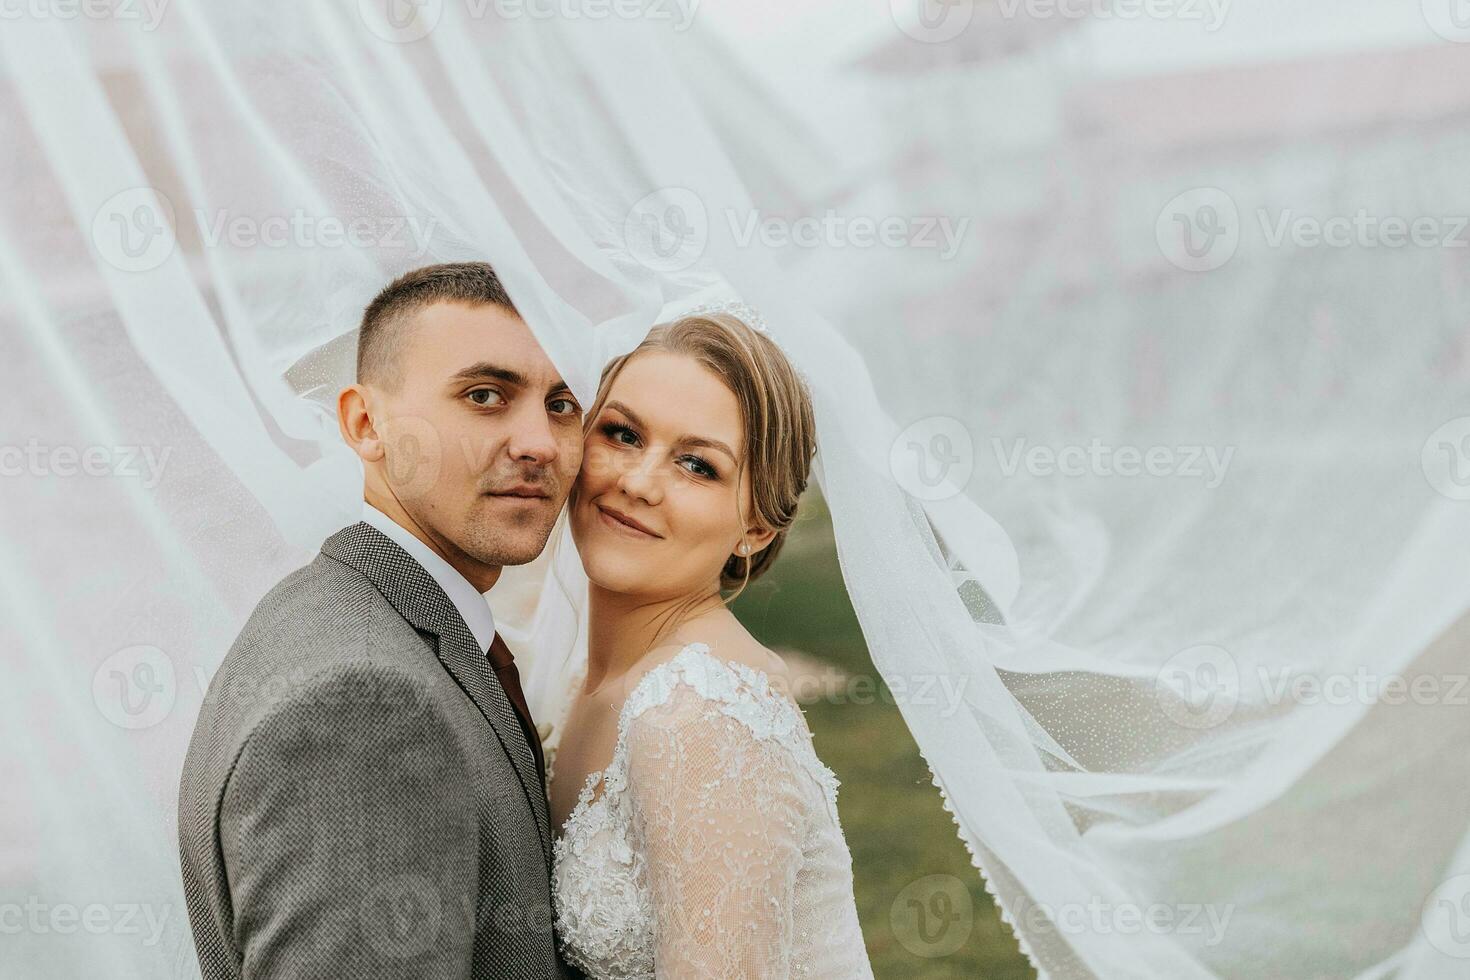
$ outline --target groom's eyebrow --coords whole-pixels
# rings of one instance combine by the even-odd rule
[[[450,383],[496,380],[519,387],[526,386],[526,379],[524,375],[512,369],[499,366],[488,362],[482,361],[465,367],[450,378]]]
[[[677,441],[678,444],[711,448],[722,452],[729,456],[732,460],[738,462],[739,458],[727,444],[719,440],[693,435],[682,435]],[[645,422],[622,402],[615,400],[611,400],[606,403],[606,407],[616,410],[625,416],[636,426],[645,430],[649,428]]]
[[[450,378],[450,385],[480,381],[496,380],[517,387],[525,387],[529,383],[524,375],[512,369],[482,361],[466,367],[458,372]],[[571,391],[564,379],[556,378],[548,385],[547,395]]]

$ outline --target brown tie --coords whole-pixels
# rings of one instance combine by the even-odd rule
[[[497,632],[488,651],[489,660],[501,685],[515,709],[536,762],[538,774],[544,788],[546,779],[542,746],[524,697],[513,655]]]

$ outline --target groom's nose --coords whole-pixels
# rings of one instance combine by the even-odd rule
[[[560,449],[547,414],[541,406],[528,406],[512,419],[507,451],[514,460],[521,462],[531,462],[541,465],[551,464],[559,457]]]

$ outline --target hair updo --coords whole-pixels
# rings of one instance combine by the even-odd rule
[[[693,315],[655,326],[635,349],[609,363],[603,371],[595,405],[586,416],[588,427],[599,414],[615,379],[630,359],[649,350],[690,357],[720,377],[739,402],[744,432],[744,453],[740,472],[749,472],[752,508],[749,520],[741,519],[741,527],[750,522],[777,532],[769,544],[751,556],[730,555],[720,573],[721,590],[739,590],[762,574],[775,561],[795,516],[799,500],[807,485],[816,446],[816,425],[809,391],[781,348],[770,338],[729,313],[713,312]]]

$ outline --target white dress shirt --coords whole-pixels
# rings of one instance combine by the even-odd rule
[[[458,571],[416,536],[369,503],[364,502],[361,519],[376,528],[403,548],[436,581],[459,612],[482,651],[488,651],[497,630],[492,612],[485,597]]]

